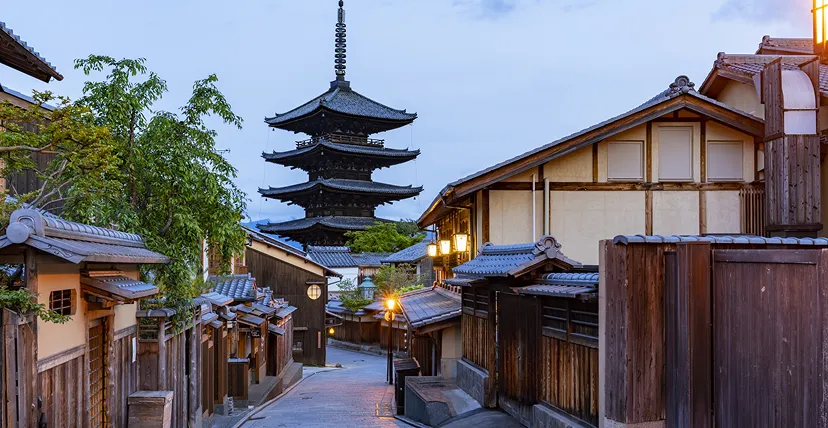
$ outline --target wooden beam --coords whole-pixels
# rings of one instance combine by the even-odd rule
[[[706,160],[707,152],[706,121],[702,120],[700,126],[700,177],[701,177],[700,181],[703,183],[707,183],[707,158]]]
[[[637,183],[603,182],[599,183],[587,182],[550,182],[550,191],[701,191],[735,191],[758,186],[756,184],[737,182],[695,183],[674,182],[652,183]],[[489,187],[488,190],[509,191],[532,191],[532,182],[506,182],[504,183],[496,183]]]
[[[707,211],[706,192],[702,190],[699,193],[699,234],[707,234],[707,227],[706,223],[707,217]]]
[[[593,183],[598,183],[599,179],[598,144],[599,143],[592,144],[592,177]]]
[[[490,242],[490,210],[489,189],[482,190],[482,244],[480,245]],[[533,183],[526,183],[531,186]]]
[[[653,199],[652,191],[649,190],[645,192],[645,235],[653,235]]]
[[[645,155],[646,173],[646,182],[652,183],[652,131],[652,122],[648,122],[646,125]]]

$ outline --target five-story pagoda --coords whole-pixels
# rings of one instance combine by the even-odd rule
[[[417,196],[423,187],[400,186],[372,181],[373,170],[406,162],[417,157],[420,150],[405,150],[385,148],[383,140],[369,138],[374,134],[398,128],[413,122],[418,115],[385,106],[354,91],[345,79],[346,61],[346,27],[344,21],[343,1],[339,1],[338,20],[336,27],[335,69],[336,79],[331,82],[329,90],[297,108],[264,120],[272,127],[309,135],[309,139],[297,142],[295,150],[262,154],[266,161],[306,171],[309,178],[307,182],[286,187],[259,189],[263,196],[302,206],[305,210],[305,218],[259,226],[260,230],[289,238],[305,245],[344,245],[346,232],[359,230],[383,220],[375,217],[375,208],[380,205]]]

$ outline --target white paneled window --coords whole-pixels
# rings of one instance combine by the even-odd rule
[[[608,143],[607,160],[607,179],[613,181],[638,181],[643,180],[643,155],[644,141],[611,141]]]
[[[708,141],[706,160],[707,168],[707,177],[709,181],[743,181],[743,161],[744,157],[742,141]]]
[[[659,181],[693,181],[693,127],[660,127],[658,130],[658,167]]]

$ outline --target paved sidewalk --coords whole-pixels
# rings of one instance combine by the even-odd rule
[[[393,418],[393,387],[385,382],[386,360],[382,357],[349,351],[328,346],[327,357],[329,365],[339,363],[343,368],[327,368],[316,373],[304,380],[277,401],[252,415],[240,426],[244,428],[267,427],[339,427],[343,428],[374,427],[409,427],[405,424]]]

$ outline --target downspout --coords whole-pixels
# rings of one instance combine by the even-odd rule
[[[544,182],[543,209],[544,220],[543,223],[543,231],[544,235],[550,235],[550,186],[549,179],[545,177]]]
[[[536,179],[536,174],[532,174],[531,183],[532,181],[532,238],[533,242],[537,242],[538,238],[536,232],[536,185],[535,187]]]

